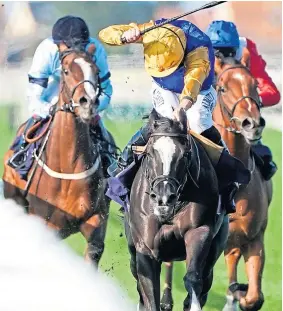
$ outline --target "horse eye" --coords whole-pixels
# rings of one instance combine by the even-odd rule
[[[67,75],[69,74],[67,73],[69,73],[67,69],[63,69],[64,74]]]
[[[225,93],[226,91],[226,90],[222,85],[220,88],[219,86],[219,90],[221,93]]]

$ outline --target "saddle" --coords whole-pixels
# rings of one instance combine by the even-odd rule
[[[219,190],[223,189],[232,182],[237,182],[243,184],[248,184],[251,177],[250,171],[246,168],[242,162],[229,154],[228,152],[224,151],[223,147],[219,146],[208,139],[192,131],[189,131],[193,138],[195,140],[204,148],[214,167],[219,181]],[[116,176],[108,178],[108,189],[106,195],[123,207],[127,211],[129,207],[129,196],[132,183],[141,163],[143,157],[145,157],[147,145],[144,146],[132,146],[132,150],[137,156],[135,161],[131,163],[128,167]],[[192,178],[196,179],[197,174],[192,173]]]
[[[20,131],[16,137],[10,148],[14,152],[11,158],[9,159],[7,164],[14,169],[20,175],[21,179],[26,180],[29,172],[33,164],[34,160],[34,153],[39,150],[44,136],[48,129],[51,123],[52,118],[47,118],[41,120],[37,122],[29,129],[25,135]]]

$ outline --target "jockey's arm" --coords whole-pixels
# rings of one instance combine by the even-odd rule
[[[99,104],[97,110],[98,113],[101,112],[107,108],[110,103],[111,98],[113,91],[112,85],[110,79],[111,74],[110,73],[107,59],[107,55],[105,50],[101,43],[96,44],[96,51],[94,56],[94,60],[99,69],[99,77],[100,81],[101,93],[99,97]]]
[[[116,25],[110,26],[104,29],[103,29],[99,32],[99,36],[100,40],[109,45],[114,45],[119,46],[123,45],[121,38],[124,33],[125,32],[129,30],[137,28],[141,31],[142,31],[154,25],[154,21],[152,21],[143,24],[131,23],[128,25]],[[142,43],[142,38],[140,38],[135,42],[138,43]]]
[[[41,117],[45,117],[49,114],[49,110],[51,105],[51,103],[46,102],[42,97],[43,93],[47,87],[49,78],[51,74],[50,65],[50,54],[43,41],[38,47],[35,52],[30,70],[28,74],[29,81],[27,89],[28,108],[30,113],[40,115]]]
[[[247,43],[247,47],[243,47],[241,57],[241,64],[251,69],[251,73],[257,81],[258,85],[258,93],[261,99],[263,107],[273,106],[279,103],[280,99],[280,93],[272,79],[268,74],[266,70],[266,63],[262,57],[258,52],[257,48],[254,42],[249,39],[245,39]],[[253,59],[253,64],[252,68],[250,68],[250,62],[252,57]]]
[[[210,68],[210,63],[209,59],[208,50],[206,47],[199,47],[194,50],[187,55],[184,61],[185,69],[184,84],[184,88],[182,92],[180,97],[181,107],[188,111],[191,105],[195,102],[199,93],[203,83],[209,74]]]

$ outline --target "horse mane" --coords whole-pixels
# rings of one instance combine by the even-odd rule
[[[187,127],[183,125],[180,121],[173,120],[169,118],[162,116],[154,109],[153,109],[149,116],[149,121],[148,121],[150,125],[151,133],[161,132],[166,133],[187,134]]]
[[[97,70],[98,68],[94,60],[93,61],[93,56],[82,48],[82,47],[78,45],[74,45],[73,47],[69,48],[66,50],[60,53],[60,60],[69,54],[74,53],[80,56],[96,66]]]
[[[239,61],[232,57],[226,57],[222,60],[222,64],[225,65],[239,65],[241,64],[240,61]]]
[[[224,56],[224,54],[219,51],[215,51],[215,56],[219,59],[220,59],[222,67],[224,65],[239,65],[241,64],[240,61],[236,60],[234,57],[230,56]]]

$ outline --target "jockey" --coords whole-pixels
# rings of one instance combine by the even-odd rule
[[[181,20],[175,21],[150,31],[141,36],[141,31],[156,24],[162,23],[166,19],[162,19],[155,22],[151,21],[145,24],[140,24],[132,23],[128,25],[116,25],[108,27],[100,31],[99,38],[104,42],[110,45],[123,45],[122,39],[128,43],[139,43],[143,44],[144,50],[145,68],[147,72],[152,78],[152,102],[153,106],[158,113],[165,117],[173,119],[178,107],[183,108],[186,112],[190,128],[194,131],[202,135],[227,149],[218,131],[213,125],[212,116],[212,112],[216,104],[216,92],[212,85],[214,76],[214,54],[211,42],[207,36],[193,24],[187,21]],[[109,167],[108,172],[112,177],[120,172],[133,161],[132,145],[145,145],[149,138],[149,132],[148,125],[144,125],[132,138],[129,142],[118,161]],[[233,198],[238,188],[236,184],[233,183],[221,194],[227,210],[234,210],[234,202]]]
[[[241,64],[249,68],[250,72],[257,81],[258,85],[258,92],[261,102],[262,107],[267,107],[275,105],[280,102],[280,93],[272,80],[266,71],[266,63],[258,52],[255,43],[249,39],[244,37],[239,37],[237,29],[234,23],[220,20],[212,22],[208,27],[206,33],[210,38],[214,49],[225,57],[232,57],[241,62]],[[258,145],[252,146],[254,151],[264,162],[263,174],[265,179],[268,180],[274,175],[277,170],[277,166],[272,160],[272,154],[270,150],[267,146],[263,146],[261,141],[259,141]]]
[[[110,74],[107,61],[107,56],[103,45],[95,38],[90,37],[88,27],[83,19],[73,16],[66,16],[61,18],[54,24],[51,37],[44,40],[40,43],[35,52],[30,70],[28,74],[29,82],[27,92],[28,104],[29,111],[32,116],[28,121],[24,130],[24,135],[32,125],[44,118],[48,118],[51,105],[56,104],[58,100],[61,71],[61,65],[59,57],[59,51],[58,47],[61,42],[65,43],[69,48],[74,47],[86,50],[90,44],[94,44],[96,48],[94,56],[94,60],[99,69],[99,73],[101,92],[99,99],[99,105],[96,112],[101,112],[109,106],[112,93],[112,87],[110,79]],[[98,123],[93,119],[93,126],[98,124],[100,133],[106,141],[109,141],[108,137],[108,133],[103,124],[100,117]],[[21,144],[25,145],[24,139]]]

